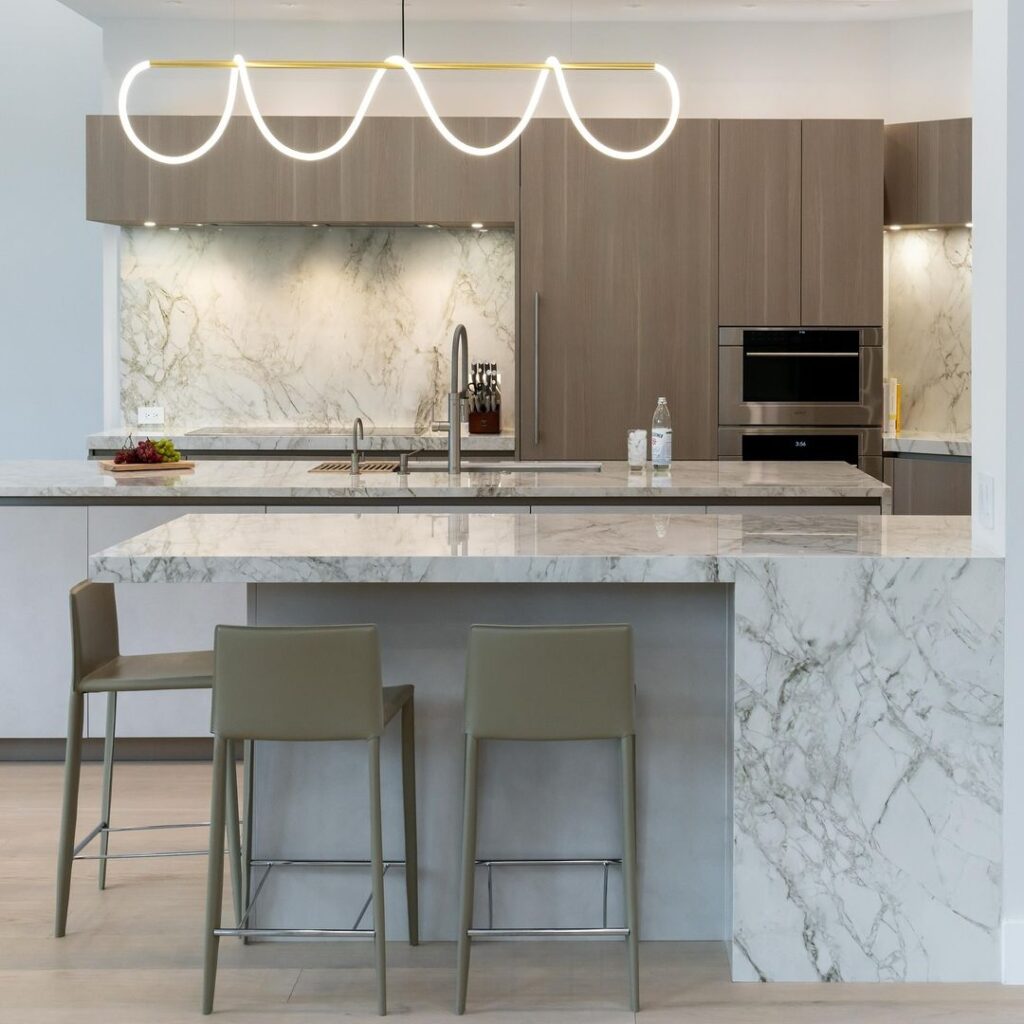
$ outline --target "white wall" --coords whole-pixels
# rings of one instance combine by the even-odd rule
[[[963,116],[971,114],[971,21],[969,13],[898,21],[803,23],[577,23],[570,37],[565,23],[410,23],[407,34],[407,53],[413,59],[542,59],[552,52],[564,59],[658,60],[673,70],[682,87],[684,116],[717,117],[883,117],[891,121]],[[312,23],[134,20],[108,22],[105,27],[106,106],[114,112],[118,85],[126,69],[144,57],[229,56],[238,51],[249,57],[378,59],[400,50],[396,23]],[[255,80],[265,113],[351,113],[365,86],[369,73],[261,73]],[[525,105],[532,76],[434,74],[428,84],[441,114],[514,114]],[[137,81],[130,108],[140,113],[215,112],[223,106],[224,72],[152,72]],[[621,77],[591,73],[573,75],[572,87],[582,114],[594,116],[659,115],[668,105],[660,79],[637,77],[624,89]],[[407,115],[422,112],[409,84],[398,74],[389,77],[374,102],[373,114]],[[544,115],[563,115],[552,83]]]
[[[0,261],[0,457],[72,457],[83,453],[83,435],[102,426],[101,229],[85,221],[85,114],[97,112],[101,103],[102,31],[55,0],[0,0],[0,198],[0,221],[4,231]]]

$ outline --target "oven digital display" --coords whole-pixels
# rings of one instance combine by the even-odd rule
[[[859,439],[857,434],[747,434],[742,437],[742,461],[845,461],[856,466],[859,455]]]

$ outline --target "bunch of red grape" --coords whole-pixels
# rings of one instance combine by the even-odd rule
[[[125,445],[114,455],[114,464],[157,463],[179,461],[181,457],[179,453],[168,439],[162,439],[156,442],[148,439],[133,445],[130,437]]]

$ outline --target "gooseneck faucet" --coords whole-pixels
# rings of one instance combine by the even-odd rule
[[[452,475],[461,473],[461,426],[464,416],[465,404],[468,397],[469,372],[468,334],[464,324],[459,324],[455,329],[452,342],[451,361],[451,375],[449,399],[448,473]],[[459,358],[461,350],[461,388],[459,378]]]
[[[360,471],[360,454],[358,445],[358,441],[364,438],[363,420],[358,416],[353,423],[352,436],[351,473],[357,475]]]

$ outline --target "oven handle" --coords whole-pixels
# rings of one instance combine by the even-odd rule
[[[798,358],[859,358],[860,352],[821,352],[799,351],[757,351],[744,353],[744,357],[775,357]]]

